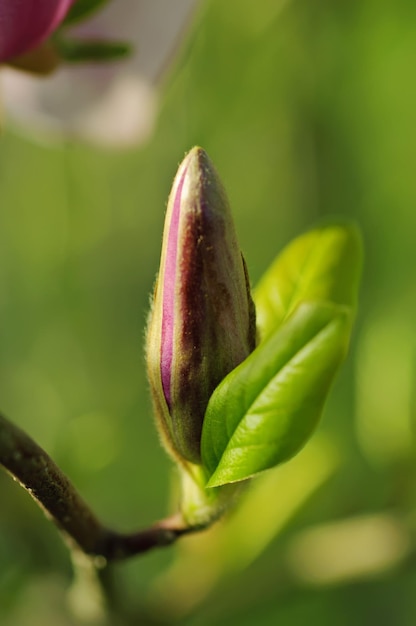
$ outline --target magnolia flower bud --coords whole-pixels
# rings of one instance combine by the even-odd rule
[[[255,346],[255,313],[250,293],[245,265],[239,248],[228,202],[223,186],[207,154],[197,146],[188,153],[178,170],[169,199],[165,222],[160,270],[154,296],[147,337],[148,374],[153,396],[156,416],[165,443],[172,455],[194,463],[200,463],[200,441],[203,420],[208,401],[214,389],[225,376],[249,355]]]

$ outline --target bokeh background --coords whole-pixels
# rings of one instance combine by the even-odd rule
[[[416,82],[416,4],[407,0],[267,0],[230,2],[206,0],[201,3],[177,57],[161,87],[161,103],[153,134],[139,146],[113,151],[73,140],[43,141],[7,124],[0,141],[0,379],[1,411],[28,431],[65,470],[97,513],[110,524],[126,530],[144,526],[165,515],[171,506],[171,469],[155,434],[144,369],[143,341],[149,297],[157,269],[166,199],[179,161],[193,144],[202,145],[214,160],[228,191],[253,285],[284,244],[328,215],[354,218],[363,230],[365,264],[358,317],[350,355],[334,385],[319,432],[296,459],[256,480],[231,519],[199,537],[184,539],[177,546],[117,565],[114,572],[127,604],[148,611],[155,624],[170,618],[190,626],[228,625],[255,626],[316,624],[410,626],[416,620],[416,517],[415,376]],[[74,626],[84,622],[69,611],[66,594],[72,578],[68,553],[56,531],[22,489],[0,473],[0,623],[4,626]]]

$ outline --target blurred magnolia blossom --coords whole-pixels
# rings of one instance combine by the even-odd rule
[[[2,105],[7,121],[39,136],[59,139],[64,137],[79,138],[103,145],[123,147],[142,143],[148,139],[153,129],[157,111],[157,86],[163,74],[171,64],[187,29],[198,0],[117,0],[111,2],[87,21],[67,31],[78,39],[93,39],[121,40],[131,43],[133,50],[131,57],[116,62],[102,63],[79,63],[71,65],[63,65],[52,75],[42,79],[4,66],[0,73],[0,85]]]
[[[59,25],[66,15],[74,0],[3,0],[0,4],[0,62],[7,62],[28,52],[44,41]]]

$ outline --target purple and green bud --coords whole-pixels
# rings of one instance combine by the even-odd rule
[[[255,346],[255,314],[245,264],[238,245],[229,205],[223,186],[213,165],[204,150],[196,146],[187,155],[180,166],[169,198],[165,222],[160,269],[154,295],[147,336],[147,351],[148,373],[157,419],[165,443],[172,456],[195,463],[200,463],[200,442],[203,419],[210,396],[222,379],[249,355]]]

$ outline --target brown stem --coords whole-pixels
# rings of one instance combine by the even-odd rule
[[[85,553],[92,556],[103,557],[107,561],[123,559],[145,552],[153,548],[167,546],[173,543],[181,535],[199,530],[199,528],[187,526],[179,514],[161,521],[146,529],[130,534],[120,533],[107,528],[99,521],[65,475],[43,449],[39,446],[22,430],[0,415],[0,462],[12,477],[24,487],[40,506],[48,517],[52,519],[70,543],[74,543]]]

